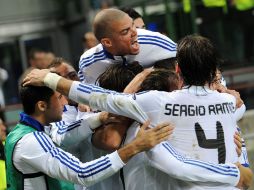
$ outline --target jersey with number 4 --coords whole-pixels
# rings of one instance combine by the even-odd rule
[[[172,177],[183,181],[174,183],[176,186],[169,189],[217,189],[234,189],[234,186],[238,183],[239,171],[236,171],[235,165],[228,164],[228,162],[236,162],[237,158],[233,138],[236,126],[235,111],[235,98],[231,95],[219,93],[211,90],[205,87],[198,87],[194,86],[182,90],[171,92],[172,93],[155,91],[144,92],[132,95],[121,94],[103,89],[97,86],[73,82],[72,86],[69,93],[69,97],[78,102],[87,103],[94,109],[104,110],[129,117],[141,123],[145,121],[149,118],[153,127],[164,121],[171,122],[176,126],[173,135],[168,142],[164,142],[156,146],[146,153],[152,166],[157,169],[168,174]],[[168,189],[167,186],[160,183],[161,175],[150,175],[152,171],[151,168],[145,168],[146,172],[142,177],[146,176],[144,183],[148,182],[151,184],[153,181],[147,178],[154,178],[153,183],[156,183],[156,189]],[[219,162],[227,162],[226,164],[216,164]],[[192,157],[201,159],[194,159]]]
[[[233,139],[235,131],[237,131],[236,127],[235,108],[235,98],[229,94],[219,93],[203,87],[192,86],[192,87],[168,93],[154,91],[149,93],[146,93],[136,96],[137,101],[155,124],[165,121],[170,121],[176,126],[171,139],[169,140],[178,151],[182,153],[197,159],[208,161],[215,163],[222,163],[229,162],[233,163],[238,161],[238,157],[235,148],[234,139]],[[152,100],[151,102],[151,97],[157,97]]]

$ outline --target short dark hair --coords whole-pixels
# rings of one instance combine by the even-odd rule
[[[179,88],[179,77],[175,72],[165,69],[156,69],[150,73],[142,83],[139,91],[155,90],[162,91],[170,92],[174,90],[178,90]]]
[[[177,61],[176,57],[172,57],[170,58],[169,58],[161,60],[155,62],[153,67],[157,69],[167,69],[173,71],[175,71],[175,67],[177,63]]]
[[[143,71],[143,67],[136,62],[135,62],[125,65],[121,63],[117,64],[114,64],[108,67],[104,73],[103,73],[98,77],[96,82],[102,87],[107,89],[112,90],[119,92],[123,92],[123,91],[125,88],[137,74]]]
[[[120,10],[126,13],[134,20],[138,18],[142,18],[142,16],[134,9],[130,7],[124,7],[120,8]]]
[[[54,58],[50,64],[49,64],[47,68],[51,68],[56,67],[62,64],[62,63],[66,63],[71,66],[72,66],[71,63],[64,59],[65,58],[59,57],[55,57],[57,58]]]
[[[112,37],[112,36],[115,31],[112,30],[111,23],[117,21],[115,20],[120,20],[127,14],[122,11],[118,9],[111,8],[109,9],[105,9],[101,11],[95,16],[93,24],[93,31],[98,41],[101,41],[102,38],[108,37]]]
[[[50,101],[50,98],[53,96],[54,92],[53,90],[47,87],[43,86],[37,87],[39,86],[22,86],[20,90],[20,96],[23,107],[25,113],[30,115],[34,113],[35,111],[35,106],[38,101],[44,101],[47,103],[51,102]]]
[[[189,35],[180,40],[177,47],[177,61],[180,68],[185,85],[189,85],[204,86],[206,83],[211,84],[214,79],[216,75],[216,70],[218,66],[221,61],[218,56],[217,52],[212,44],[209,39],[198,35]]]

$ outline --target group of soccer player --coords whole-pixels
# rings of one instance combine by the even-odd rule
[[[241,189],[248,188],[251,182],[252,172],[249,168],[246,150],[242,146],[238,131],[237,122],[243,115],[245,107],[238,93],[227,89],[221,85],[221,76],[219,72],[219,66],[220,60],[212,43],[206,38],[196,35],[185,36],[177,45],[167,37],[159,33],[136,28],[132,19],[125,13],[117,9],[106,9],[101,11],[95,16],[93,27],[94,33],[100,44],[84,52],[80,59],[78,76],[74,69],[64,59],[56,59],[47,70],[34,70],[24,79],[23,88],[34,86],[48,86],[39,88],[50,88],[69,98],[68,103],[64,108],[62,120],[51,124],[44,129],[50,136],[36,135],[37,140],[44,151],[49,152],[46,158],[50,161],[56,159],[55,163],[59,163],[57,175],[43,171],[49,176],[67,180],[76,183],[75,189],[124,189],[128,190],[141,189],[175,189]],[[53,146],[49,141],[49,137],[57,144],[73,154],[84,162],[91,161],[105,154],[128,146],[140,136],[140,130],[143,135],[144,126],[140,127],[143,123],[147,124],[148,119],[152,129],[166,130],[157,136],[153,145],[158,144],[149,150],[150,146],[138,151],[136,155],[129,160],[132,155],[125,160],[119,155],[123,162],[128,162],[119,173],[112,172],[123,166],[115,156],[102,157],[95,162],[83,168],[78,160],[64,153],[58,154],[49,148]],[[78,108],[78,104],[89,105],[92,111],[83,113]],[[92,177],[84,183],[79,178]],[[76,179],[68,173],[79,176]],[[169,138],[165,142],[165,137],[170,134]],[[112,162],[118,162],[114,167]]]

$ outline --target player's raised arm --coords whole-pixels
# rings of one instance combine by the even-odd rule
[[[52,89],[55,90],[59,91],[62,94],[68,96],[71,85],[73,81],[66,79],[54,73],[50,73],[50,70],[48,69],[44,69],[40,70],[38,69],[34,69],[27,75],[23,81],[22,85],[25,86],[29,85],[38,86],[47,86]]]

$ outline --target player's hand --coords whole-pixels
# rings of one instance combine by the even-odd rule
[[[226,92],[227,93],[233,95],[236,99],[236,107],[239,108],[244,104],[244,103],[240,96],[240,93],[234,90],[227,89]]]
[[[238,167],[240,171],[240,179],[238,185],[237,183],[237,188],[242,189],[248,189],[250,186],[252,182],[253,174],[250,168],[242,166],[240,163],[236,163],[236,164]]]
[[[146,121],[141,127],[135,139],[137,147],[139,147],[139,152],[148,150],[152,148],[156,145],[163,141],[167,140],[172,133],[174,128],[172,124],[166,123],[161,124],[153,128],[149,129],[148,128],[150,122],[148,121]]]
[[[124,90],[124,93],[134,93],[138,91],[139,90],[142,83],[145,79],[154,69],[153,68],[149,68],[147,69],[143,69],[145,70],[135,76],[133,80],[128,84]]]
[[[91,112],[92,110],[89,105],[81,104],[79,102],[78,107],[79,111],[82,112]]]
[[[25,86],[29,85],[40,86],[44,86],[44,79],[46,75],[50,72],[49,69],[41,69],[43,70],[38,69],[34,69],[28,74],[27,74],[23,81],[22,85]]]
[[[242,152],[242,144],[241,137],[239,132],[235,132],[234,137],[234,142],[236,145],[236,151],[238,155],[238,157],[240,157]]]
[[[216,85],[216,90],[223,93],[227,93],[233,95],[236,99],[236,106],[237,108],[241,107],[244,103],[240,96],[240,93],[234,90],[227,89],[227,88],[220,84],[218,85]]]

